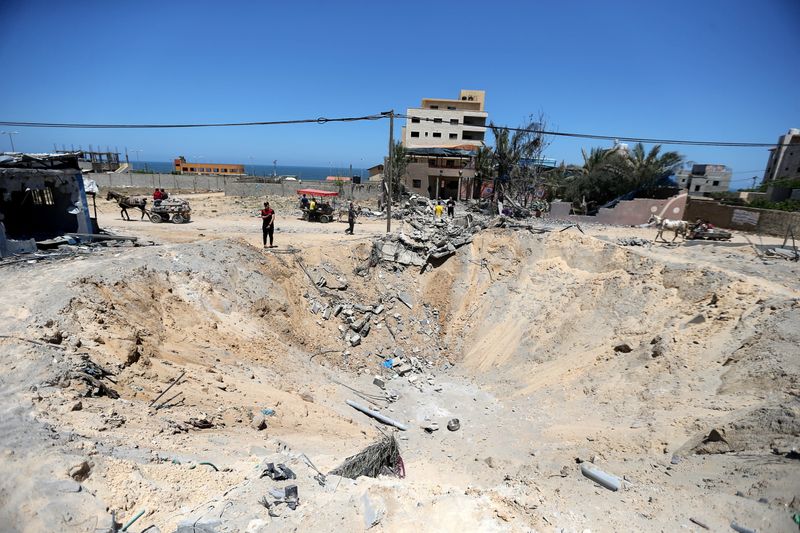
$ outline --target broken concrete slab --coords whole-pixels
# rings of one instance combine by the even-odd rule
[[[413,309],[414,301],[411,295],[405,292],[399,292],[397,295],[398,300],[399,300],[410,309]]]

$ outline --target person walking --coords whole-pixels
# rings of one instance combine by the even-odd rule
[[[267,240],[269,240],[269,246],[270,248],[274,247],[273,244],[274,227],[275,213],[270,207],[269,202],[265,202],[262,210],[260,216],[262,220],[263,245],[265,249],[267,246]]]
[[[354,206],[352,200],[349,204],[348,213],[348,220],[349,228],[344,232],[353,235],[354,231],[354,227],[356,216]]]
[[[451,196],[447,202],[447,212],[449,217],[452,218],[454,217],[455,202],[453,198]]]

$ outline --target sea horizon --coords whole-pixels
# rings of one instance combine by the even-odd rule
[[[365,179],[368,175],[367,169],[353,167],[351,175],[349,167],[345,168],[326,166],[274,165],[245,164],[246,175],[265,177],[275,174],[279,176],[295,176],[299,179],[311,181],[323,181],[329,176],[359,176]],[[147,170],[157,173],[171,173],[174,169],[173,163],[169,161],[129,161],[133,170]],[[206,164],[202,161],[197,164]],[[208,163],[209,167],[214,164]]]

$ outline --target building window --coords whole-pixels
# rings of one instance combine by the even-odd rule
[[[458,137],[459,136],[455,133],[450,133],[449,135],[449,139],[457,139]]]
[[[35,205],[44,205],[51,206],[55,205],[53,196],[52,189],[47,187],[43,189],[34,189],[30,190],[34,206]]]
[[[436,123],[442,123],[442,118],[434,118],[433,122]]]
[[[719,186],[719,183],[721,182],[717,181],[713,181],[713,186]]]
[[[425,133],[425,137],[428,137],[429,136],[429,132],[426,131]]]
[[[441,132],[434,132],[433,135],[433,137],[438,138],[442,137],[441,136]]]
[[[414,123],[420,123],[420,118],[416,117],[412,117],[411,122]]]
[[[437,109],[440,107],[437,105],[430,105],[430,109]]]
[[[195,172],[196,170],[193,166],[191,169],[190,167],[190,172]]]
[[[446,167],[449,168],[453,168],[455,167],[455,163],[452,159],[448,159],[447,161],[446,159]]]
[[[458,125],[458,119],[450,119],[450,124],[453,125]]]
[[[700,185],[695,185],[695,192],[698,192],[700,189]]]
[[[219,173],[219,169],[217,168],[215,168],[214,171],[215,173]]]
[[[410,134],[411,137],[414,138],[418,138],[420,136],[418,131],[412,131]]]
[[[454,106],[447,106],[447,109],[450,110],[456,110],[456,107]]]
[[[227,173],[228,171],[228,169],[224,168],[222,170],[223,173]]]
[[[415,188],[421,188],[421,180],[419,179],[413,179],[412,182],[412,186]]]

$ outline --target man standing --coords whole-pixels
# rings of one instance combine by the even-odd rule
[[[269,238],[269,247],[273,248],[273,240],[275,213],[270,207],[269,202],[265,202],[264,207],[261,211],[260,217],[262,218],[263,245],[265,249],[267,246],[267,241]]]
[[[309,201],[306,195],[307,194],[303,194],[300,203],[301,201],[301,209],[308,209],[309,207]]]
[[[354,231],[354,227],[356,216],[354,206],[352,200],[349,204],[348,215],[348,222],[349,226],[348,230],[345,230],[345,233],[350,233],[348,234],[353,235]]]
[[[439,220],[440,218],[441,220],[442,216],[444,208],[442,205],[440,200],[437,200],[437,203],[434,208],[435,215],[435,219]]]
[[[449,217],[452,218],[454,217],[455,202],[453,198],[451,196],[447,202],[447,212]]]

